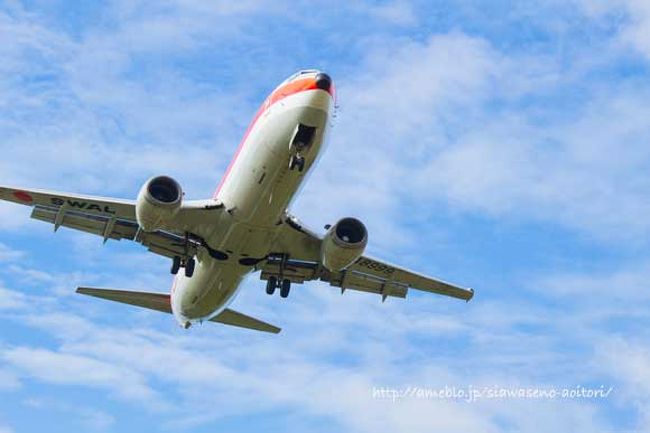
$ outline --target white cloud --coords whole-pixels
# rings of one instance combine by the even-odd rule
[[[647,339],[640,341],[630,336],[620,336],[606,338],[598,347],[597,360],[601,368],[611,376],[617,379],[622,384],[616,390],[617,399],[623,406],[636,408],[640,416],[634,420],[635,424],[632,429],[641,432],[649,432],[648,426],[650,421],[649,399],[650,391],[650,348],[647,344]]]
[[[650,263],[642,263],[636,264],[628,264],[622,268],[606,271],[581,272],[550,275],[531,284],[537,285],[537,290],[553,297],[560,297],[575,298],[584,296],[586,301],[592,301],[610,304],[614,302],[620,304],[632,303],[644,303],[650,300],[650,293],[647,289],[650,278]]]
[[[13,372],[0,368],[0,391],[8,391],[15,390],[23,386],[19,380]]]
[[[105,430],[112,426],[115,422],[115,418],[111,415],[101,410],[86,406],[82,404],[69,404],[61,400],[55,400],[36,397],[27,400],[23,402],[24,405],[37,411],[42,412],[47,410],[52,411],[56,411],[72,417],[75,421],[92,430]]]
[[[144,378],[137,373],[125,367],[119,368],[108,363],[84,356],[61,353],[44,349],[25,347],[16,347],[3,350],[2,359],[15,370],[48,383],[60,385],[80,385],[105,389],[124,398],[147,402],[152,408],[159,407],[161,403],[158,396],[148,387]]]
[[[19,292],[2,288],[0,286],[0,311],[11,310],[21,310],[29,305],[27,299],[25,295]]]
[[[368,12],[372,15],[391,23],[406,26],[411,26],[417,23],[417,19],[415,11],[414,11],[411,3],[404,1],[393,1],[383,4],[370,6]]]
[[[74,412],[80,416],[80,422],[88,427],[93,430],[105,430],[111,427],[115,422],[115,418],[111,415],[103,411],[89,408],[86,408],[80,411],[76,411]]]
[[[615,0],[611,1],[593,0],[578,0],[578,2],[584,9],[588,16],[609,19],[613,17],[617,22],[618,38],[621,43],[631,46],[650,59],[650,3],[644,0]],[[622,14],[625,19],[620,19]]]
[[[382,247],[407,246],[401,223],[414,203],[432,203],[423,210],[433,213],[450,209],[514,220],[534,219],[563,225],[598,239],[619,242],[643,242],[650,230],[647,219],[638,217],[650,211],[645,192],[650,188],[648,138],[650,134],[648,101],[650,87],[633,79],[609,83],[585,84],[585,78],[601,65],[577,60],[566,67],[559,59],[545,55],[501,53],[486,40],[456,33],[433,36],[423,42],[392,40],[374,43],[355,79],[339,84],[342,113],[332,134],[333,146],[302,199],[306,213],[328,196],[332,205],[319,217],[334,220],[334,213],[355,212],[368,216],[371,228],[382,232]],[[578,87],[587,96],[577,99],[564,95]],[[373,170],[349,170],[361,161]],[[560,102],[567,107],[555,109]]]
[[[595,409],[590,404],[568,405],[563,402],[543,404],[536,402],[489,402],[477,404],[412,399],[394,403],[372,398],[372,388],[378,386],[443,386],[540,384],[537,379],[539,362],[563,362],[555,351],[556,334],[538,336],[525,331],[513,332],[518,326],[544,326],[547,320],[555,320],[544,311],[528,311],[524,306],[517,316],[509,304],[484,304],[465,316],[449,313],[442,299],[429,298],[383,304],[366,295],[338,295],[324,287],[311,287],[303,294],[294,296],[291,303],[260,302],[261,290],[257,284],[248,284],[234,307],[282,325],[286,330],[279,336],[269,336],[207,324],[188,333],[172,328],[163,331],[104,323],[96,325],[73,314],[41,314],[14,319],[49,333],[61,343],[58,351],[29,348],[11,348],[5,357],[13,370],[55,385],[75,385],[109,390],[115,396],[148,407],[149,393],[164,394],[176,404],[161,421],[171,428],[190,428],[232,415],[251,414],[251,406],[261,411],[282,409],[331,419],[351,431],[427,431],[431,428],[447,431],[499,431],[503,421],[520,431],[544,431],[526,414],[553,413],[558,425],[572,425],[589,430],[595,428],[591,415]],[[469,339],[473,341],[473,349],[451,353],[445,349],[446,342]],[[126,393],[109,384],[119,381],[121,387],[138,391]],[[487,347],[503,349],[492,355],[487,354]],[[105,309],[113,311],[121,306],[107,304]],[[548,352],[548,357],[540,357],[539,351]]]
[[[0,242],[0,262],[9,262],[14,261],[21,258],[25,256],[25,252],[23,251],[17,250],[10,247],[5,244]]]

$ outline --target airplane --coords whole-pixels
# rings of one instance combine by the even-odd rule
[[[171,259],[171,273],[174,277],[170,293],[150,293],[109,288],[79,287],[77,293],[172,314],[180,326],[186,329],[194,324],[209,321],[271,333],[280,333],[280,328],[229,308],[245,277],[254,272],[260,272],[260,279],[266,281],[266,293],[272,295],[278,290],[281,298],[287,298],[292,285],[317,280],[326,282],[344,292],[349,289],[376,294],[384,301],[389,297],[406,298],[409,288],[470,301],[474,291],[419,274],[363,254],[369,239],[365,224],[356,218],[346,217],[326,227],[323,236],[303,225],[288,209],[304,179],[320,153],[335,106],[335,86],[330,76],[318,70],[302,70],[289,77],[270,93],[255,115],[212,197],[204,200],[184,200],[184,193],[178,181],[166,175],[152,177],[143,184],[135,200],[118,199],[34,189],[0,186],[0,199],[33,207],[31,217],[52,224],[55,232],[62,226],[98,235],[105,241],[127,239],[140,243],[154,253]]]

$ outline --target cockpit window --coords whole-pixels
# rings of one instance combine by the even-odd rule
[[[318,71],[314,69],[308,69],[306,70],[302,70],[296,73],[295,73],[286,80],[285,79],[285,83],[293,80],[300,76],[304,75],[317,73]]]
[[[279,88],[287,84],[297,78],[304,75],[315,74],[319,72],[317,69],[306,69],[295,73],[289,77],[278,86],[277,88]]]

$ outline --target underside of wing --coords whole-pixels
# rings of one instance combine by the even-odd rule
[[[55,208],[61,207],[94,215],[104,215],[124,219],[135,220],[135,200],[119,199],[59,192],[39,189],[33,189],[19,188],[7,186],[0,186],[0,199],[20,204],[31,206],[41,206]]]
[[[52,224],[56,232],[61,226],[93,234],[102,237],[105,243],[108,239],[116,240],[127,239],[143,244],[152,252],[170,258],[196,255],[202,246],[209,255],[221,258],[219,253],[210,249],[201,236],[201,230],[205,225],[205,221],[214,221],[222,212],[224,206],[212,199],[189,201],[185,202],[175,217],[172,230],[158,230],[146,232],[140,229],[136,216],[136,201],[33,189],[0,186],[0,199],[33,207],[31,218]]]
[[[458,286],[411,271],[371,258],[363,256],[358,259],[348,268],[348,272],[350,271],[369,275],[373,277],[393,282],[395,284],[423,291],[452,297],[468,301],[474,296],[474,290]]]
[[[320,261],[322,239],[314,232],[304,227],[302,223],[294,217],[287,214],[283,220],[274,249],[278,254],[271,255],[265,261],[258,264],[257,269],[261,270],[261,279],[266,280],[272,277],[279,279],[286,279],[300,284],[306,281],[319,280],[326,282],[335,287],[340,287],[342,291],[349,289],[378,294],[384,300],[390,297],[406,298],[409,288],[452,297],[468,301],[473,297],[474,291],[433,278],[366,256],[361,256],[343,270],[334,272],[327,270]]]

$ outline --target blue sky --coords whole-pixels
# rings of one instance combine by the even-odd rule
[[[296,288],[287,301],[265,295],[263,283],[251,276],[234,307],[284,327],[282,335],[270,336],[219,326],[179,330],[171,317],[73,295],[80,284],[166,292],[171,284],[167,260],[150,255],[137,245],[112,243],[63,229],[53,235],[49,226],[29,219],[29,209],[0,203],[0,432],[63,431],[251,431],[449,432],[650,431],[650,290],[650,199],[650,5],[641,0],[374,2],[206,2],[187,0],[129,2],[5,1],[0,8],[0,183],[132,198],[147,177],[165,173],[179,179],[190,199],[210,196],[258,105],[277,84],[296,70],[315,67],[328,71],[336,81],[339,106],[327,150],[291,210],[315,229],[349,214],[363,219],[370,231],[369,251],[396,263],[477,289],[471,303],[416,293],[383,304],[373,296],[338,291],[315,283]],[[406,398],[395,401],[372,397],[376,387],[407,387],[614,388],[606,399],[486,399],[472,403],[449,399]]]

